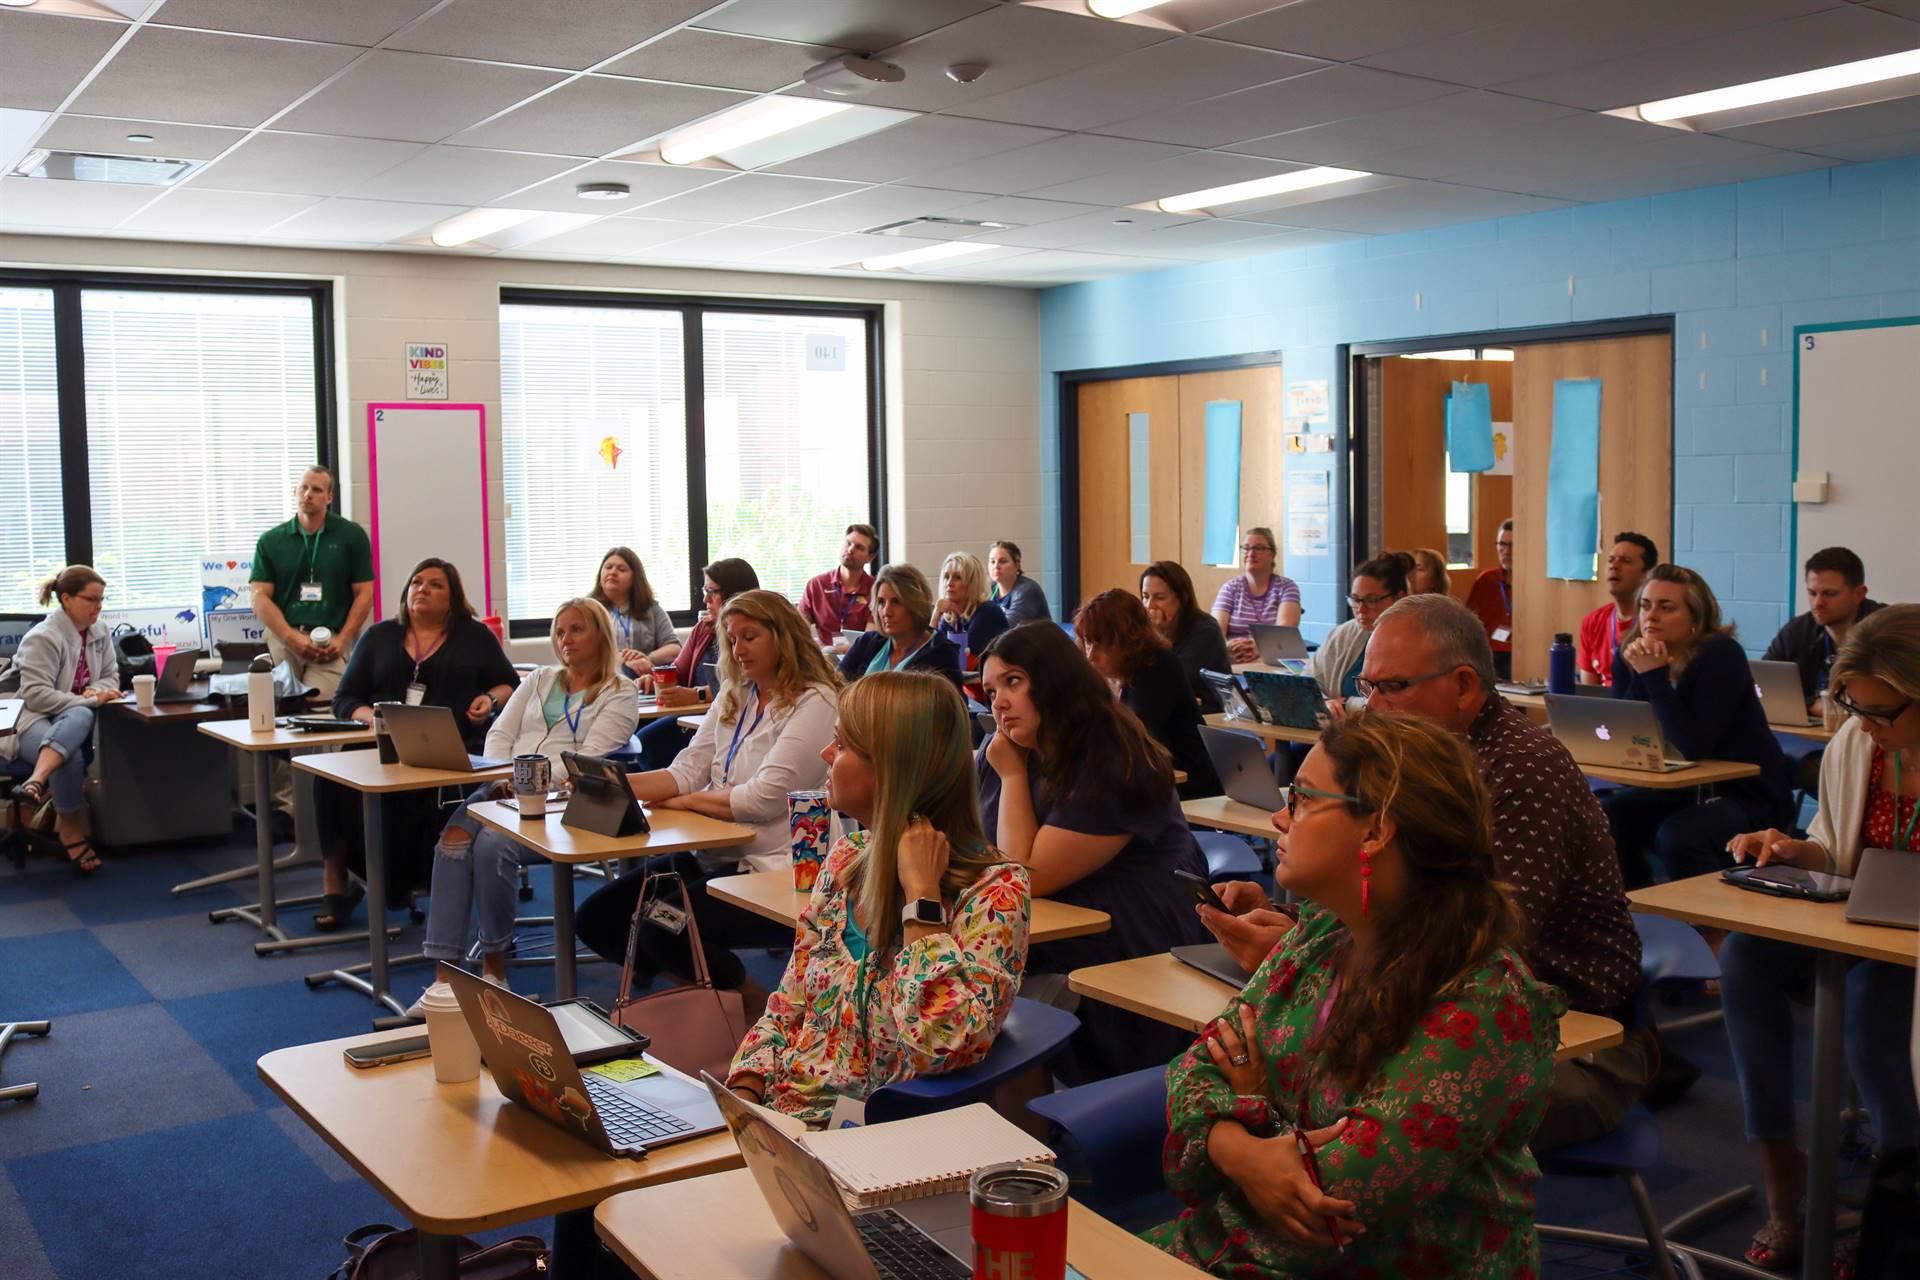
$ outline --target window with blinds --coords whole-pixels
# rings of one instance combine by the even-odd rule
[[[54,297],[52,289],[0,287],[0,612],[38,612],[37,586],[66,564],[64,515],[55,370]]]
[[[87,289],[81,295],[93,564],[109,582],[115,608],[182,607],[199,601],[202,556],[246,557],[265,527],[288,518],[298,475],[315,460],[317,408],[314,302],[311,297],[246,293]]]

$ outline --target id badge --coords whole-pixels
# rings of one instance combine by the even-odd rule
[[[828,1131],[837,1130],[848,1127],[860,1127],[865,1125],[866,1102],[862,1099],[857,1099],[842,1093],[837,1099],[827,1126]]]
[[[644,918],[675,935],[683,933],[687,925],[686,913],[679,908],[663,900],[657,900],[647,906]]]
[[[404,704],[408,706],[418,706],[423,704],[426,691],[426,685],[415,681],[407,686],[404,696]]]
[[[1508,641],[1511,633],[1509,628],[1503,627],[1495,629],[1491,634],[1491,640],[1496,643],[1504,643]]]
[[[323,602],[323,590],[322,585],[316,582],[306,582],[300,585],[299,594],[299,599],[301,603],[317,604]]]

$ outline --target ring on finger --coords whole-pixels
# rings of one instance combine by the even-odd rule
[[[1236,1067],[1244,1067],[1250,1065],[1250,1056],[1244,1052],[1230,1056],[1230,1063]]]

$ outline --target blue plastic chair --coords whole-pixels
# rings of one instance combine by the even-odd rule
[[[1195,830],[1192,834],[1207,864],[1209,882],[1216,883],[1231,880],[1254,880],[1264,869],[1258,856],[1245,840],[1228,832]]]
[[[870,1124],[947,1110],[979,1101],[989,1101],[996,1089],[1033,1068],[1044,1065],[1063,1051],[1080,1024],[1075,1015],[1037,1001],[1017,998],[987,1056],[975,1065],[938,1075],[921,1076],[881,1087],[867,1098],[866,1121]]]
[[[1633,912],[1632,919],[1641,941],[1643,981],[1648,988],[1699,984],[1720,978],[1720,967],[1710,947],[1695,928],[1683,922],[1666,917]],[[1666,1023],[1656,1028],[1671,1033],[1711,1023],[1720,1019],[1722,1013],[1716,1008]]]
[[[1548,1176],[1618,1177],[1623,1180],[1645,1236],[1641,1238],[1582,1228],[1537,1224],[1540,1238],[1605,1247],[1649,1255],[1655,1275],[1662,1280],[1677,1280],[1682,1273],[1691,1280],[1702,1280],[1696,1256],[1721,1265],[1726,1261],[1708,1252],[1673,1243],[1669,1238],[1706,1215],[1712,1206],[1704,1206],[1663,1225],[1640,1175],[1658,1163],[1662,1149],[1657,1119],[1643,1106],[1635,1105],[1616,1129],[1596,1139],[1535,1153],[1542,1172]]]
[[[1126,1218],[1125,1206],[1145,1195],[1165,1192],[1160,1160],[1166,1136],[1166,1067],[1152,1067],[1057,1092],[1031,1101],[1028,1109],[1050,1122],[1049,1139],[1073,1173],[1089,1177],[1092,1190],[1082,1198],[1111,1218]]]

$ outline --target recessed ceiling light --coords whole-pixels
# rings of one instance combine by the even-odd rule
[[[1191,212],[1370,177],[1369,172],[1330,167],[1316,167],[1162,198],[1155,203],[1160,211],[1170,213]]]
[[[661,141],[658,148],[661,159],[670,164],[690,164],[826,118],[850,109],[847,103],[768,95],[722,112],[672,134]]]
[[[1659,123],[1728,112],[1775,102],[1852,89],[1904,77],[1920,75],[1920,49],[1916,49],[1647,103],[1612,114],[1636,115],[1646,123]]]
[[[499,208],[476,208],[448,219],[434,227],[430,234],[433,244],[442,247],[455,247],[519,224],[538,216],[537,211]]]
[[[863,260],[858,265],[867,270],[891,270],[998,249],[1003,246],[975,241],[951,241]]]
[[[1096,16],[1112,19],[1122,18],[1169,2],[1169,0],[1087,0],[1088,10]]]
[[[154,136],[146,133],[133,133],[126,135],[125,140],[129,142],[141,144],[152,143],[154,140]],[[5,0],[0,0],[0,2],[5,2]]]
[[[591,182],[578,184],[575,189],[578,198],[596,201],[616,201],[628,199],[631,195],[629,184],[617,182]]]

